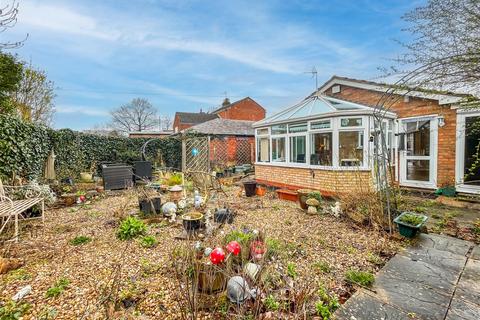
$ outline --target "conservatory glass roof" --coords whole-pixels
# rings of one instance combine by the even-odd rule
[[[314,118],[323,114],[331,114],[337,112],[373,109],[363,105],[318,94],[308,97],[299,103],[293,106],[255,123],[255,126],[280,122],[287,122],[291,120],[307,118]]]

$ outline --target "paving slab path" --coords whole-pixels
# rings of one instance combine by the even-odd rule
[[[377,275],[375,283],[372,290],[360,289],[335,313],[335,318],[345,320],[386,320],[390,319],[459,320],[480,320],[480,247],[470,242],[446,236],[431,234],[421,234],[415,245],[405,249],[392,258]]]

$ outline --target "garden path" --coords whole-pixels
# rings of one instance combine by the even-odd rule
[[[472,320],[480,320],[480,247],[470,242],[446,236],[430,234],[421,234],[415,244],[394,256],[377,275],[375,284],[371,290],[361,289],[352,297],[335,313],[336,319],[355,320],[397,319]]]

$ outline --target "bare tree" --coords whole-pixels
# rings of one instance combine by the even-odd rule
[[[5,6],[0,5],[0,33],[2,33],[8,29],[13,27],[16,24],[19,4],[16,0],[13,0],[10,4],[4,5]],[[21,41],[15,42],[0,42],[0,49],[9,49],[16,48],[22,46],[28,36],[28,33],[25,38]]]
[[[135,98],[129,103],[114,110],[110,113],[112,118],[111,127],[121,132],[138,131],[142,131],[154,128],[157,121],[157,111],[147,99],[139,98]]]
[[[410,24],[405,30],[413,35],[413,40],[408,43],[401,43],[407,51],[396,59],[396,64],[387,73],[405,76],[414,72],[415,76],[406,84],[416,86],[421,85],[436,89],[468,91],[477,96],[480,92],[480,0],[429,0],[426,5],[418,7],[404,15],[403,19]]]
[[[171,130],[173,125],[173,121],[171,116],[169,115],[165,115],[162,120],[162,128],[159,129],[164,130]]]
[[[24,120],[47,125],[51,124],[54,112],[54,100],[55,96],[54,89],[54,83],[47,79],[46,71],[40,70],[36,70],[30,66],[23,69],[22,78],[16,90],[12,93],[11,98],[18,112]]]

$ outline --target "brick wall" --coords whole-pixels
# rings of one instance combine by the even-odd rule
[[[343,170],[339,171],[285,167],[266,165],[255,165],[255,177],[258,182],[278,187],[290,189],[294,190],[304,188],[319,190],[325,195],[332,195],[340,193],[345,193],[354,190],[371,190],[373,187],[372,173],[368,170]]]
[[[456,130],[456,112],[450,108],[450,105],[439,106],[438,101],[411,97],[407,103],[402,97],[395,96],[390,102],[386,104],[393,111],[401,118],[434,114],[443,115],[445,119],[445,126],[438,129],[437,164],[437,186],[454,185],[455,181],[455,152]],[[381,93],[364,89],[345,86],[341,84],[341,92],[333,94],[330,87],[325,93],[331,96],[347,100],[372,106],[376,105],[381,97]]]
[[[266,113],[265,109],[252,99],[251,98],[247,98],[233,104],[230,108],[221,111],[217,113],[220,118],[239,120],[257,121],[261,120],[265,118]]]

